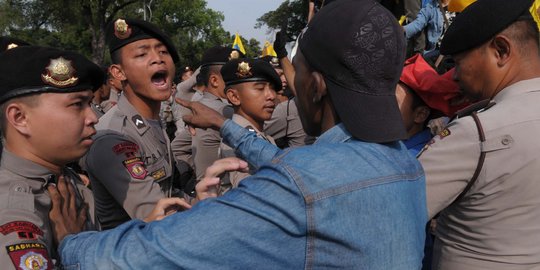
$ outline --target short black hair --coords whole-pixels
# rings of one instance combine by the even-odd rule
[[[201,67],[199,76],[200,74],[202,82],[205,86],[208,86],[209,82],[210,75],[213,73],[218,74],[220,75],[220,71],[222,67],[222,65],[209,65]]]

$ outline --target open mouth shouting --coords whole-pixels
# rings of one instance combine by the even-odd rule
[[[157,88],[161,90],[166,90],[170,91],[170,86],[168,83],[169,78],[168,77],[168,71],[166,70],[161,70],[159,71],[158,71],[152,75],[151,80],[152,84]]]

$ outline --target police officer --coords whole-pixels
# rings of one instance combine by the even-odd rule
[[[114,64],[110,67],[111,75],[121,82],[122,92],[118,104],[104,115],[96,127],[98,131],[95,137],[95,142],[82,162],[82,167],[88,171],[96,201],[96,210],[100,223],[104,229],[112,228],[128,220],[147,216],[158,200],[172,194],[173,162],[170,149],[170,143],[165,132],[165,125],[159,120],[160,103],[170,97],[175,69],[174,63],[179,59],[172,41],[153,24],[140,20],[118,19],[108,28],[107,34],[109,50]]]
[[[0,53],[4,52],[10,49],[16,48],[20,46],[26,46],[30,45],[30,44],[22,40],[16,38],[5,36],[0,36]],[[2,147],[2,142],[0,139],[0,150]],[[0,160],[1,158],[2,152],[0,152]]]
[[[0,169],[0,244],[3,248],[0,252],[0,264],[3,269],[54,269],[57,258],[48,212],[51,206],[51,199],[46,186],[59,180],[57,185],[65,189],[68,185],[75,186],[75,202],[82,215],[87,215],[86,229],[92,229],[93,215],[89,215],[83,203],[87,203],[93,213],[93,200],[91,192],[84,186],[76,173],[64,165],[81,157],[88,149],[92,143],[91,136],[96,132],[93,125],[97,123],[97,118],[90,106],[92,94],[103,82],[104,75],[98,66],[76,53],[34,46],[28,46],[12,49],[0,55],[0,124],[5,144]]]
[[[222,76],[220,72],[222,67],[231,59],[238,58],[238,53],[231,48],[219,46],[215,46],[207,50],[203,56],[202,60],[201,71],[202,80],[206,87],[206,89],[200,102],[205,105],[217,111],[227,118],[232,118],[233,110],[228,102],[224,92],[225,86]],[[196,129],[196,133],[192,138],[192,149],[193,161],[197,180],[203,176],[205,171],[214,161],[218,159],[218,151],[221,141],[221,137],[218,131],[209,129]]]
[[[225,64],[221,70],[221,73],[226,85],[225,92],[229,101],[232,105],[234,109],[232,120],[240,126],[245,128],[253,132],[259,137],[275,145],[274,139],[263,132],[264,122],[272,117],[275,106],[276,92],[282,90],[282,82],[279,76],[270,63],[259,59],[234,59]],[[221,186],[221,193],[225,192],[232,187],[237,187],[240,181],[251,174],[247,172],[230,172],[222,179]],[[236,156],[233,149],[224,143],[221,143],[220,150],[220,158],[231,157]]]
[[[531,13],[533,0],[477,0],[456,17],[442,41],[441,54],[453,56],[456,64],[456,79],[465,93],[473,100],[485,100],[459,113],[457,118],[426,148],[419,158],[426,173],[428,210],[430,218],[440,212],[437,224],[433,263],[434,269],[540,269],[540,203],[538,177],[540,170],[538,135],[540,128],[540,82],[539,29]]]
[[[313,142],[313,137],[307,135],[304,130],[298,114],[298,111],[292,90],[288,87],[288,83],[283,70],[281,63],[277,57],[267,56],[261,58],[262,60],[271,64],[280,77],[282,84],[282,89],[276,93],[278,94],[276,100],[277,104],[270,120],[265,121],[264,132],[274,138],[278,147],[283,148],[289,147],[302,146]]]

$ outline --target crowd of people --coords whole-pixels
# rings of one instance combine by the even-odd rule
[[[0,245],[6,246],[0,253],[1,269],[463,269],[540,269],[540,248],[536,244],[536,232],[540,237],[540,189],[535,176],[540,172],[539,145],[535,139],[540,126],[540,49],[538,4],[532,0],[477,0],[449,21],[445,10],[450,1],[418,1],[416,14],[402,27],[385,1],[363,0],[309,1],[308,24],[299,35],[291,52],[286,51],[286,35],[278,31],[274,45],[277,56],[248,58],[238,50],[218,44],[204,52],[199,68],[174,68],[180,59],[172,40],[156,25],[139,19],[119,18],[108,26],[106,34],[112,65],[102,68],[76,52],[33,45],[13,37],[0,38],[0,128],[3,146],[0,165]],[[420,33],[426,33],[420,50],[416,48]]]

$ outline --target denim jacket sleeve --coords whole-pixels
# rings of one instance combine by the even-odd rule
[[[204,200],[190,210],[174,214],[160,221],[145,223],[140,220],[132,220],[114,229],[101,232],[86,232],[67,236],[58,248],[64,266],[79,265],[81,269],[302,269],[306,255],[303,251],[305,247],[306,217],[305,202],[287,169],[279,165],[264,165],[257,174],[243,180],[239,187],[228,192],[222,197]]]
[[[260,168],[262,164],[269,162],[280,153],[282,152],[280,148],[259,137],[254,133],[240,126],[233,121],[228,119],[225,122],[221,129],[221,133],[223,140],[223,142],[235,150],[236,156],[243,159],[256,169]]]
[[[433,17],[432,10],[428,4],[427,6],[421,9],[415,20],[408,24],[404,26],[405,34],[406,34],[406,38],[409,39],[423,30],[428,24],[429,20]]]

